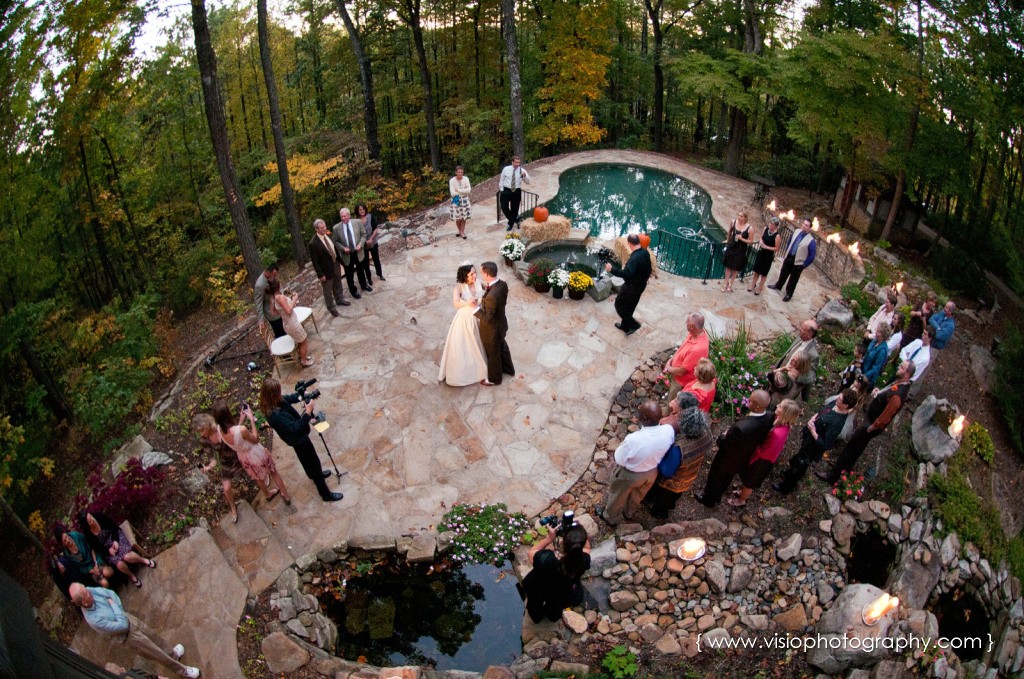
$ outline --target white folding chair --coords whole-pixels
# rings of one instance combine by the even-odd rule
[[[281,337],[275,338],[271,327],[266,323],[260,323],[260,333],[267,345],[273,359],[275,368],[278,374],[278,379],[282,378],[281,366],[284,365],[297,363],[298,359],[296,350],[297,348],[293,339],[288,334]]]

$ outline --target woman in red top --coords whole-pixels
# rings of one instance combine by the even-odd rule
[[[712,361],[705,357],[698,362],[694,372],[696,379],[684,391],[692,393],[697,397],[699,409],[706,413],[709,413],[716,394],[717,382],[717,371]]]

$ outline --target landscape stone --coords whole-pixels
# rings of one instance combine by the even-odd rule
[[[593,576],[600,575],[604,570],[613,566],[616,562],[616,542],[614,538],[608,538],[592,548],[591,555],[591,567],[587,574]]]
[[[995,360],[991,352],[986,348],[972,343],[969,352],[971,370],[981,390],[986,393],[992,393],[995,383],[994,375],[996,366]]]
[[[611,593],[609,600],[611,606],[615,611],[622,612],[630,609],[640,602],[636,594],[630,591],[616,591]]]
[[[873,626],[866,626],[862,620],[863,608],[881,595],[884,591],[870,584],[852,584],[846,586],[830,607],[821,617],[815,627],[814,635],[827,641],[816,645],[807,652],[807,661],[812,665],[831,675],[839,674],[850,668],[868,667],[889,656],[893,651],[884,647],[880,640],[887,638],[894,619],[893,613],[886,615]],[[862,641],[856,644],[846,643],[840,640],[856,637]]]
[[[733,567],[730,577],[727,589],[728,593],[735,593],[744,589],[750,582],[754,575],[750,567],[745,564],[739,564]]]
[[[714,589],[716,593],[721,593],[725,591],[726,583],[725,569],[722,563],[715,560],[705,562],[705,577],[708,584]]]
[[[504,666],[492,665],[487,668],[483,675],[483,679],[514,679],[515,676],[510,669]]]
[[[776,548],[776,552],[777,558],[781,561],[789,561],[795,558],[800,552],[802,545],[802,535],[799,533],[794,533]]]
[[[934,424],[932,418],[940,405],[949,405],[948,401],[936,399],[935,395],[929,395],[918,407],[913,413],[912,422],[912,450],[918,459],[938,465],[952,456],[959,448],[959,442],[949,436],[948,432]]]
[[[588,625],[586,618],[582,615],[570,609],[567,609],[562,611],[562,620],[575,634],[581,634],[587,631]]]
[[[549,668],[551,672],[560,673],[565,673],[580,677],[589,675],[589,666],[583,663],[576,663],[559,660],[552,660]]]
[[[854,321],[854,313],[841,300],[837,299],[828,301],[818,312],[815,318],[818,325],[823,328],[828,327],[835,329],[844,330],[850,327]]]
[[[412,543],[406,555],[406,559],[410,563],[432,562],[435,558],[437,543],[436,535],[428,534],[421,534],[413,537]]]
[[[677,639],[672,634],[664,634],[654,644],[657,651],[663,655],[678,655],[682,653],[683,649]]]
[[[261,643],[261,651],[271,673],[277,674],[294,672],[307,664],[310,659],[310,654],[286,634],[279,632],[274,632],[265,637]]]
[[[856,528],[856,524],[855,519],[848,514],[844,513],[839,513],[833,518],[832,534],[838,546],[848,546]]]
[[[803,605],[798,603],[791,608],[777,615],[773,619],[774,622],[785,630],[793,633],[802,632],[808,623],[806,612]]]
[[[199,468],[192,468],[184,476],[181,481],[182,486],[188,495],[199,495],[210,483],[209,477]]]
[[[164,466],[174,463],[171,457],[165,453],[153,450],[151,450],[142,455],[141,460],[142,468],[147,469],[156,466]]]

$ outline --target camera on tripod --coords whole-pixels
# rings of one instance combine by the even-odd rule
[[[308,388],[315,384],[318,380],[315,378],[303,381],[298,381],[295,386],[295,390],[293,395],[304,403],[307,403],[320,397],[322,392],[318,389],[307,392]]]
[[[556,514],[543,517],[538,521],[541,526],[554,526],[555,535],[561,537],[572,527],[579,525],[575,520],[575,515],[573,510],[565,510],[560,517]]]

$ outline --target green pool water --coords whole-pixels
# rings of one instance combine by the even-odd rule
[[[551,214],[561,214],[571,219],[574,227],[587,229],[593,237],[608,239],[631,233],[643,232],[652,235],[652,245],[662,269],[683,276],[720,278],[723,274],[721,262],[715,248],[724,238],[724,234],[711,216],[711,196],[695,184],[683,178],[660,170],[627,164],[596,164],[575,167],[560,174],[558,195],[545,203]]]

